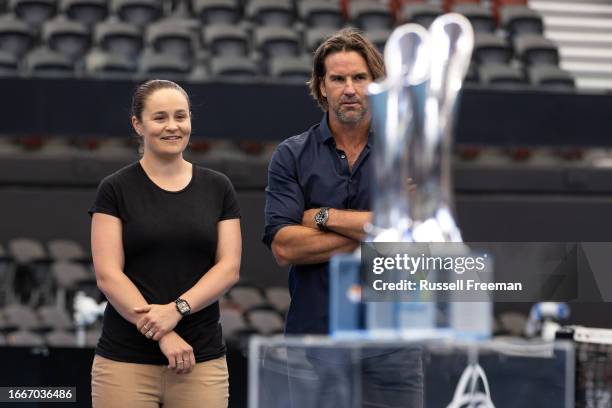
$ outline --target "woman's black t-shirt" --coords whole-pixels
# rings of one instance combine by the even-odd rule
[[[140,163],[136,162],[105,178],[100,184],[94,204],[89,211],[90,215],[97,212],[111,215],[121,219],[123,227],[122,237],[125,259],[124,272],[140,291],[149,304],[166,304],[173,301],[190,288],[214,265],[217,245],[217,223],[222,220],[239,218],[240,214],[235,192],[228,178],[220,173],[194,165],[191,182],[183,189],[175,192],[163,190],[148,177]],[[118,361],[148,364],[169,364],[156,342],[148,339],[137,330],[135,325],[124,319],[109,302],[104,314],[102,335],[96,348],[96,354]],[[219,319],[219,307],[217,301],[206,308],[182,318],[174,329],[193,349],[196,361],[201,362],[221,357],[225,351]]]

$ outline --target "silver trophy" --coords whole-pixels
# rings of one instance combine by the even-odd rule
[[[450,13],[436,19],[427,31],[416,23],[399,26],[392,34],[386,44],[384,53],[387,76],[384,80],[371,84],[368,90],[371,102],[375,134],[374,165],[373,218],[368,241],[381,242],[461,242],[461,235],[452,215],[452,188],[450,171],[452,128],[456,111],[457,97],[470,62],[473,45],[473,30],[468,20],[462,15]]]
[[[372,201],[373,219],[367,230],[367,239],[379,254],[394,250],[390,244],[380,245],[376,243],[437,242],[462,242],[461,235],[452,215],[452,190],[450,170],[452,127],[456,111],[457,97],[470,62],[473,45],[473,31],[469,22],[463,15],[450,13],[437,18],[428,30],[417,24],[406,24],[395,29],[386,43],[384,54],[387,77],[380,81],[370,84],[368,89],[374,131]],[[334,335],[349,335],[360,326],[361,307],[365,307],[365,334],[369,336],[384,337],[408,334],[425,337],[438,330],[436,303],[444,304],[441,299],[433,298],[423,291],[415,292],[415,298],[407,302],[399,302],[392,297],[389,301],[367,302],[368,287],[364,287],[363,304],[352,295],[357,289],[360,274],[359,257],[345,254],[333,257],[330,266],[330,328]],[[461,308],[457,303],[444,313],[448,316],[446,327],[459,327],[452,321]],[[386,271],[386,278],[393,282],[394,271]]]

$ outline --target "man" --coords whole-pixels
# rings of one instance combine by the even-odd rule
[[[287,334],[329,334],[329,297],[328,266],[330,258],[337,253],[354,251],[365,236],[364,227],[371,219],[370,152],[372,144],[371,113],[366,92],[368,84],[384,75],[384,62],[378,50],[355,29],[342,29],[323,42],[315,52],[311,79],[309,83],[311,93],[324,112],[322,121],[302,134],[289,138],[279,145],[270,162],[266,195],[264,243],[268,244],[280,266],[290,265],[289,283],[291,299],[285,330]],[[357,359],[354,352],[322,348],[308,350],[306,358],[315,371],[318,382],[315,393],[297,376],[289,375],[293,408],[311,406],[326,407],[351,406],[360,395],[363,406],[403,406],[422,407],[422,370],[419,350],[400,348],[365,349]],[[356,369],[363,378],[360,387],[354,382]]]
[[[292,301],[287,317],[286,334],[328,334],[328,260],[336,253],[353,251],[364,236],[364,225],[370,221],[370,151],[372,141],[370,135],[371,114],[366,93],[367,85],[384,74],[383,59],[374,46],[354,29],[343,29],[328,39],[316,50],[311,79],[309,83],[311,93],[325,113],[321,122],[300,135],[289,138],[279,145],[270,162],[265,213],[266,222],[263,240],[270,247],[279,265],[291,265],[289,284]]]

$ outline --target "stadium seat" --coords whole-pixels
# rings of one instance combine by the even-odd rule
[[[111,0],[111,11],[120,17],[120,19],[126,22],[142,27],[155,21],[161,17],[162,13],[162,5],[160,0]]]
[[[476,64],[472,62],[469,66],[464,80],[467,83],[478,83],[479,81],[478,69]]]
[[[212,55],[235,56],[247,56],[249,52],[249,38],[247,32],[243,27],[236,25],[211,25],[202,29],[203,44],[206,46]]]
[[[137,70],[137,66],[134,59],[122,54],[106,52],[99,49],[93,49],[85,56],[85,69],[88,76],[96,78],[108,79],[121,78],[130,78]]]
[[[10,9],[22,20],[34,28],[38,28],[43,22],[52,18],[57,13],[57,0],[10,0]]]
[[[528,75],[530,82],[532,85],[548,89],[567,90],[571,90],[575,88],[575,81],[572,75],[566,71],[555,66],[538,65],[540,66],[533,66],[528,68]]]
[[[77,347],[77,340],[75,335],[71,333],[64,330],[53,330],[45,335],[44,338],[46,344],[51,347]]]
[[[490,64],[479,67],[479,72],[478,72],[481,83],[489,85],[520,86],[526,85],[527,83],[522,70],[516,66],[506,65]]]
[[[181,58],[188,59],[192,58],[195,48],[193,42],[194,37],[190,29],[178,23],[176,20],[166,19],[152,24],[147,27],[146,36],[146,41],[156,52]]]
[[[239,0],[194,0],[193,6],[194,12],[201,22],[206,25],[215,24],[233,24],[239,22],[241,17]]]
[[[25,238],[13,238],[8,243],[8,252],[17,264],[15,277],[16,281],[16,289],[22,299],[28,298],[31,305],[37,305],[44,301],[51,301],[52,294],[53,278],[49,270],[49,266],[50,260],[43,245],[37,240]],[[39,50],[41,57],[39,61],[46,63],[44,53],[51,53],[49,68],[54,69],[53,65],[56,60],[60,61],[60,68],[67,64],[71,66],[70,61],[64,56],[49,50],[41,49]],[[26,63],[37,63],[36,56],[30,53],[26,57]]]
[[[79,21],[89,27],[105,19],[108,14],[108,4],[107,0],[60,0],[60,10],[67,15],[73,20]]]
[[[9,13],[0,17],[0,50],[12,54],[18,58],[24,55],[30,48],[34,42],[34,34],[29,26],[24,22],[19,19],[13,14]]]
[[[373,30],[368,30],[364,32],[365,37],[369,39],[377,48],[382,54],[384,52],[384,48],[389,37],[391,33],[391,30],[383,29],[375,29]]]
[[[244,319],[240,310],[233,308],[220,308],[220,322],[224,338],[232,337],[236,332],[246,329],[248,326]]]
[[[261,26],[281,26],[288,27],[292,25],[295,19],[295,15],[292,1],[288,0],[250,0],[246,6],[246,14],[247,18]]]
[[[167,76],[178,79],[188,75],[192,67],[189,59],[178,58],[174,55],[168,54],[158,53],[151,50],[147,50],[142,53],[140,60],[140,72],[147,78],[160,75]]]
[[[306,29],[305,34],[305,52],[314,52],[321,43],[335,32],[336,30],[332,28],[312,28]]]
[[[414,23],[419,24],[426,28],[430,26],[433,21],[440,15],[444,14],[444,10],[440,5],[425,3],[422,4],[418,3],[413,4],[407,4],[402,7],[401,16],[402,21],[406,23]]]
[[[17,76],[19,72],[18,69],[18,60],[16,56],[8,52],[0,50],[0,77],[13,77]]]
[[[0,334],[0,346],[6,346],[7,344],[5,336],[2,334]]]
[[[41,46],[31,51],[25,56],[24,63],[27,73],[33,76],[48,77],[71,77],[74,73],[74,65],[70,58],[65,55],[51,49],[45,46]]]
[[[474,4],[470,3],[468,4],[463,3],[453,6],[452,11],[463,15],[467,17],[472,25],[474,32],[478,32],[493,33],[496,28],[496,22],[492,12],[486,7],[479,4]]]
[[[79,22],[70,20],[62,15],[60,15],[55,18],[44,23],[42,30],[42,39],[53,50],[59,52],[74,61],[85,55],[89,48],[91,43],[90,34],[86,26]]]
[[[43,330],[68,330],[73,329],[73,324],[72,320],[64,308],[60,308],[54,305],[52,306],[46,306],[40,307],[37,311],[40,322],[40,328]]]
[[[525,65],[531,66],[536,65],[548,65],[557,66],[559,63],[559,53],[556,44],[552,41],[538,34],[525,34],[514,37],[514,41],[515,53]]]
[[[251,286],[241,285],[243,286],[236,286],[229,291],[229,299],[233,302],[239,305],[243,310],[247,310],[253,307],[261,305],[266,303],[266,301],[259,289]]]
[[[292,56],[296,56],[300,54],[301,48],[299,36],[294,30],[283,27],[259,27],[254,31],[255,42],[257,50],[267,57]]]
[[[356,0],[350,2],[348,6],[348,14],[350,21],[350,23],[363,30],[388,29],[393,25],[393,17],[388,7],[381,3],[364,0]]]
[[[339,4],[325,0],[308,0],[302,1],[298,4],[298,10],[300,18],[308,27],[326,27],[328,28],[337,29],[341,27],[344,21],[341,8]]]
[[[0,305],[16,302],[15,286],[15,264],[12,258],[0,243]],[[14,62],[15,64],[14,69],[17,70],[16,59],[13,55],[1,52],[0,53],[0,76],[3,68],[3,59]],[[0,325],[0,331],[2,328]]]
[[[143,45],[143,39],[142,34],[138,27],[131,24],[115,20],[99,23],[95,26],[94,33],[94,42],[104,50],[111,54],[115,54],[124,56],[128,58],[134,58],[138,56]]]
[[[6,342],[8,346],[23,347],[44,346],[45,342],[42,336],[37,334],[30,331],[17,331],[9,333],[6,337]]]
[[[278,310],[284,313],[288,310],[291,300],[289,292],[287,288],[281,287],[270,287],[265,289],[265,294],[268,301],[271,304]]]
[[[40,321],[36,313],[31,307],[20,304],[12,304],[4,307],[3,312],[5,320],[5,327],[23,330],[38,330],[41,328]]]
[[[268,335],[282,333],[284,328],[284,322],[282,316],[275,310],[267,308],[253,308],[245,312],[246,317],[249,322],[251,327],[261,334]]]
[[[288,79],[303,82],[309,81],[311,74],[311,63],[309,57],[286,57],[282,56],[273,58],[269,62],[268,74],[273,77]]]
[[[500,9],[500,17],[502,27],[507,30],[511,37],[526,34],[543,34],[543,23],[541,15],[534,10],[523,6],[507,6]]]
[[[55,280],[57,284],[56,301],[57,306],[61,308],[67,307],[68,293],[74,293],[78,288],[80,284],[95,284],[95,276],[89,273],[83,265],[79,263],[68,261],[57,261],[52,263],[50,268]]]
[[[487,33],[476,33],[474,37],[474,48],[472,57],[479,65],[492,64],[509,64],[513,56],[513,51],[507,40],[500,36]]]

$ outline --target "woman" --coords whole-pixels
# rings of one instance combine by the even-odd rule
[[[97,346],[92,371],[92,400],[94,408],[137,407],[228,407],[228,376],[219,318],[218,298],[238,280],[241,254],[240,215],[235,193],[227,177],[214,171],[193,165],[183,158],[191,130],[190,104],[186,91],[171,81],[153,80],[140,85],[134,94],[132,106],[132,125],[142,141],[143,154],[140,160],[105,178],[100,184],[94,205],[89,211],[92,216],[92,253],[98,286],[109,301],[104,317],[102,335]]]

